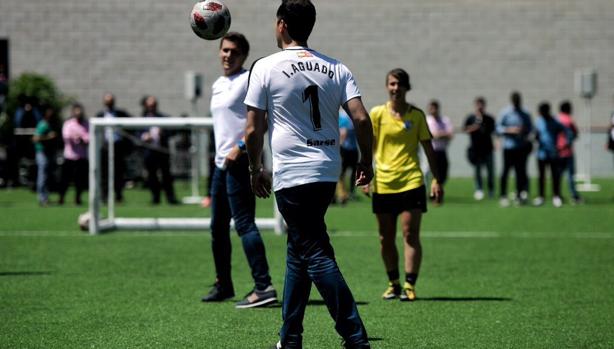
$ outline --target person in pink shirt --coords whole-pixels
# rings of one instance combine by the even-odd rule
[[[81,193],[86,190],[88,179],[88,165],[89,124],[86,119],[84,110],[82,105],[76,103],[71,106],[70,118],[64,122],[62,130],[62,135],[64,142],[64,162],[62,168],[61,183],[59,193],[60,195],[59,204],[64,204],[64,198],[70,182],[74,182],[76,189],[75,204],[82,205]]]
[[[574,175],[575,177],[575,160],[573,148],[573,142],[578,138],[578,130],[572,117],[572,103],[566,100],[560,103],[560,111],[558,117],[558,121],[565,127],[567,135],[562,133],[558,135],[557,142],[557,148],[561,166],[561,175],[566,172],[567,174],[568,184],[573,203],[581,203],[581,198],[575,186]]]
[[[449,117],[440,114],[440,103],[436,100],[432,100],[428,106],[427,124],[431,134],[433,136],[432,143],[440,176],[440,184],[444,184],[447,179],[449,164],[447,156],[447,148],[451,139],[453,138],[453,125]]]

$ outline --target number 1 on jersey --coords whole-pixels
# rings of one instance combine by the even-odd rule
[[[318,87],[317,85],[310,85],[304,90],[303,95],[303,102],[309,100],[311,105],[310,111],[312,123],[315,131],[319,131],[322,127],[321,126],[321,116],[319,108],[319,104]]]

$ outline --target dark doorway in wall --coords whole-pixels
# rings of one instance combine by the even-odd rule
[[[8,80],[10,76],[9,69],[10,69],[9,62],[9,44],[8,39],[0,38],[0,82],[3,80]]]

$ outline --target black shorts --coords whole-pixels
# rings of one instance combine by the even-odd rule
[[[376,214],[398,214],[404,211],[420,210],[424,213],[427,212],[427,203],[426,190],[424,185],[420,186],[420,187],[399,193],[389,194],[385,194],[373,193],[372,204],[372,211]]]

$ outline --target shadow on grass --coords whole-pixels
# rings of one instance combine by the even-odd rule
[[[452,302],[483,302],[487,301],[496,302],[505,302],[512,301],[512,298],[502,297],[418,297],[415,301],[429,301]]]
[[[52,273],[48,271],[17,271],[15,272],[0,272],[0,277],[5,276],[34,276],[47,275],[51,275]]]
[[[310,306],[325,306],[326,304],[323,300],[317,299],[314,300],[310,299],[307,305]],[[273,304],[267,306],[266,308],[280,308],[282,305],[281,301],[277,303]],[[368,302],[360,301],[356,301],[357,306],[358,305],[367,305],[370,303]]]

